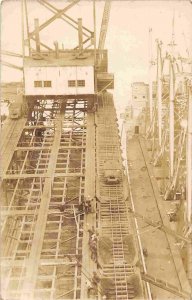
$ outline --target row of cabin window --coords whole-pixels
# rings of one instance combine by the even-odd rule
[[[85,80],[68,80],[68,87],[85,87]],[[52,87],[52,82],[50,81],[34,81],[34,87]]]

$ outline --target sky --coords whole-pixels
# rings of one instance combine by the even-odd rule
[[[188,53],[192,56],[192,1],[188,0],[167,1],[169,0],[159,1],[154,0],[132,1],[126,0],[122,1],[114,0],[111,8],[109,24],[105,46],[108,50],[109,64],[109,72],[114,72],[115,80],[114,98],[119,112],[123,111],[125,107],[129,102],[131,97],[131,83],[135,81],[141,81],[148,82],[149,50],[149,28],[152,28],[152,47],[154,61],[156,56],[156,39],[163,41],[163,53],[170,50],[169,44],[171,40],[173,27],[172,24],[174,15],[174,28],[176,48],[176,53],[181,55],[187,57]],[[20,0],[4,0],[1,5],[1,45],[2,49],[21,53],[22,49],[21,36],[21,4]],[[67,48],[73,47],[77,45],[77,32],[66,24],[62,20],[58,20],[41,32],[41,39],[51,45],[56,40]],[[76,19],[79,17],[83,17],[83,24],[92,30],[93,29],[92,4],[91,0],[82,1],[67,12],[70,16]],[[39,17],[40,24],[53,14],[42,6],[35,0],[27,0],[29,17],[29,25],[32,31],[35,17]],[[1,81],[18,81],[22,79],[22,72],[6,67],[2,67],[1,74]],[[98,39],[102,16],[104,1],[96,1],[97,41]],[[47,0],[58,8],[64,8],[70,1],[60,0]],[[19,60],[5,57],[7,61],[20,64]],[[155,78],[155,67],[154,69],[154,80]]]

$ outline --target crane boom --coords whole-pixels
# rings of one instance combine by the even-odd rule
[[[111,5],[111,0],[106,0],[105,3],[103,14],[102,22],[101,27],[99,39],[99,43],[98,48],[99,50],[103,50],[104,48],[105,42],[107,31],[109,20]]]

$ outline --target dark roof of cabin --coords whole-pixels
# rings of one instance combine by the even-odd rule
[[[87,51],[85,50],[82,55],[78,57],[78,52],[73,50],[67,50],[63,51],[59,51],[59,58],[56,58],[56,56],[55,52],[43,52],[39,55],[34,53],[31,57],[26,57],[24,60],[24,67],[49,67],[54,66],[52,67],[59,66],[93,66],[94,64],[94,51],[92,50]]]

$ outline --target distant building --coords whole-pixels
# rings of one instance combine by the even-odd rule
[[[127,132],[128,138],[130,138],[135,134],[144,133],[145,131],[145,115],[146,109],[148,105],[148,94],[149,92],[148,85],[143,82],[134,82],[132,85],[132,99],[131,103],[126,109],[124,115],[125,124],[125,128]]]
[[[132,108],[133,116],[131,117],[135,118],[139,117],[144,108],[145,109],[148,102],[148,84],[146,84],[143,82],[134,82],[132,85]]]

